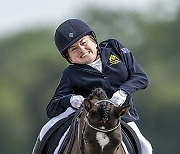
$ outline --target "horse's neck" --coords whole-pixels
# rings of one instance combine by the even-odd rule
[[[123,147],[121,146],[123,145],[120,145],[117,151],[116,150],[114,154],[126,154],[126,152],[125,152]]]
[[[77,130],[76,128],[75,139],[74,144],[72,149],[71,154],[83,154],[83,152],[81,150],[82,147],[83,149],[82,144],[83,146],[82,139],[82,135],[84,127],[84,119],[87,113],[87,112],[84,108],[83,111],[81,115],[79,120]]]

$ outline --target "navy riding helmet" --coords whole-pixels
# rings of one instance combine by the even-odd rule
[[[92,35],[92,36],[96,41],[96,36],[94,32],[84,21],[77,19],[70,19],[64,22],[57,28],[55,34],[55,38],[54,36],[56,46],[63,57],[67,59],[68,61],[67,54],[67,49],[73,44],[77,41],[84,36],[88,35]]]

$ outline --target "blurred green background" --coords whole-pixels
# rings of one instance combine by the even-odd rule
[[[179,132],[180,124],[179,120],[180,98],[180,51],[180,6],[178,1],[173,1],[176,2],[176,7],[171,14],[165,13],[160,9],[161,5],[157,5],[152,11],[144,13],[136,11],[132,11],[121,9],[111,10],[113,9],[105,9],[98,7],[92,7],[81,9],[76,16],[86,21],[95,31],[99,42],[109,38],[116,38],[124,45],[130,49],[145,71],[148,75],[150,80],[150,85],[146,90],[140,91],[135,94],[135,104],[139,113],[141,120],[137,122],[142,132],[151,143],[154,150],[154,154],[180,154],[179,142],[180,144]],[[53,39],[55,30],[54,25],[45,28],[36,26],[38,27],[26,31],[24,30],[12,35],[4,36],[0,38],[0,124],[0,154],[27,154],[31,152],[38,134],[43,125],[48,121],[45,110],[48,103],[52,96],[62,74],[63,69],[67,66],[67,62],[61,57],[55,47]]]

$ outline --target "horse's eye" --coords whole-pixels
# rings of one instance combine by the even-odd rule
[[[86,140],[83,141],[85,142],[83,143],[88,144],[88,141]]]

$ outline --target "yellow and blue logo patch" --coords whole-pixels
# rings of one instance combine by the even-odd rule
[[[121,61],[118,57],[114,55],[110,55],[109,60],[110,67],[112,65],[116,65],[117,64]]]

